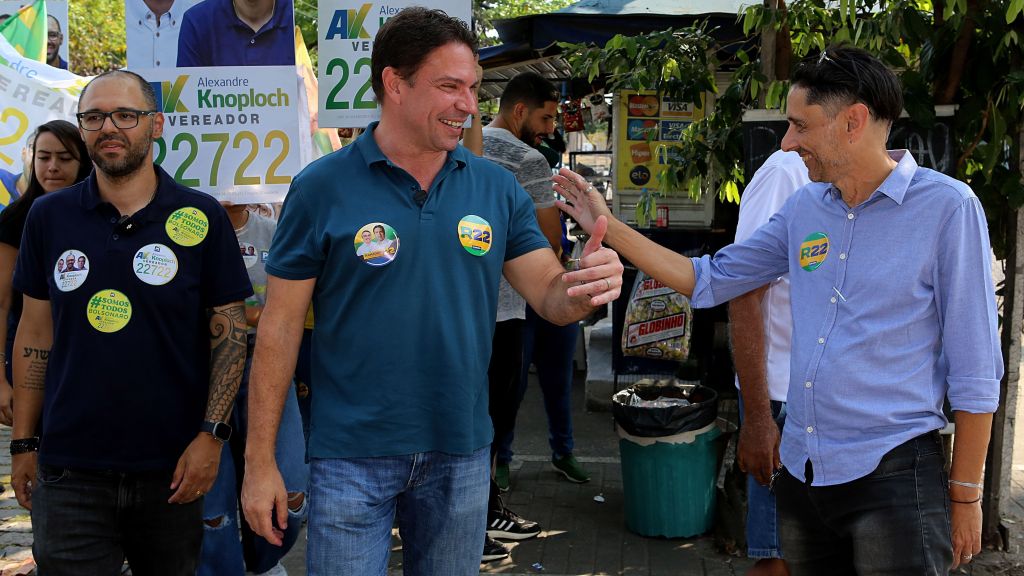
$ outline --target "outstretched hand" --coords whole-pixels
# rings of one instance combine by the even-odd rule
[[[619,295],[623,281],[622,278],[623,266],[616,252],[603,246],[602,242],[608,229],[608,220],[604,215],[597,217],[591,228],[591,235],[585,246],[580,259],[574,261],[578,269],[563,274],[563,281],[570,285],[566,293],[571,297],[586,295],[590,297],[590,305],[596,307],[615,300]]]
[[[566,168],[561,168],[558,173],[552,177],[554,191],[565,198],[565,201],[556,201],[557,207],[570,216],[588,233],[593,235],[595,231],[595,224],[600,216],[613,217],[603,198],[585,178]]]

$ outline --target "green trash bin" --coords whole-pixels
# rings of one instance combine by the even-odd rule
[[[625,514],[627,527],[635,533],[646,536],[689,537],[705,533],[711,528],[715,507],[715,483],[718,465],[718,452],[715,441],[722,434],[716,423],[712,423],[698,429],[660,437],[642,437],[630,435],[618,425]]]

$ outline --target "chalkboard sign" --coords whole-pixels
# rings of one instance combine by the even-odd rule
[[[908,149],[919,165],[950,175],[955,171],[955,163],[953,147],[953,111],[951,106],[936,107],[936,122],[930,129],[923,129],[912,124],[908,117],[900,117],[894,125],[887,143],[887,149]],[[776,111],[750,110],[744,115],[743,128],[744,170],[748,181],[769,156],[781,147],[782,140],[788,128],[784,115]]]

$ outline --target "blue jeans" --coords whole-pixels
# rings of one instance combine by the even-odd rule
[[[747,510],[746,523],[747,555],[751,558],[782,558],[778,532],[778,515],[775,496],[768,487],[759,484],[753,475],[747,474]],[[779,401],[770,401],[771,413],[781,433],[786,417],[786,403]],[[743,402],[740,398],[740,418],[742,426]]]
[[[786,471],[778,478],[775,488],[780,514],[780,529],[788,567],[793,576],[815,576],[826,574],[833,576],[927,576],[948,574],[952,561],[948,488],[941,442],[936,431],[915,438],[893,449],[884,456],[876,469],[865,477],[844,484],[829,486],[810,486],[813,474],[809,461],[806,468],[808,484],[802,483]]]
[[[238,501],[242,484],[244,467],[243,461],[247,424],[248,377],[251,360],[251,352],[247,359],[242,384],[237,395],[232,418],[234,429],[232,442],[224,445],[217,477],[214,486],[205,498],[202,517],[206,520],[201,559],[197,575],[202,576],[241,576],[247,571],[261,573],[271,569],[293,546],[299,535],[306,510],[305,504],[295,512],[289,508],[288,528],[284,532],[282,546],[275,546],[253,533],[238,511]],[[275,457],[288,493],[306,493],[308,482],[308,466],[305,462],[305,444],[295,389],[293,385],[287,393],[277,437]]]
[[[512,423],[527,389],[529,367],[531,363],[536,366],[537,378],[542,392],[548,424],[549,444],[554,456],[561,458],[572,454],[574,446],[571,401],[573,374],[573,362],[579,330],[577,322],[562,327],[548,322],[527,306],[525,322],[523,328],[523,365]],[[500,443],[497,455],[497,462],[507,463],[512,460],[513,453],[511,448],[514,438],[514,426],[495,440]]]
[[[172,470],[144,473],[126,473],[63,468],[39,465],[32,500],[33,554],[40,574],[48,576],[116,576],[126,557],[136,576],[192,576],[195,572],[202,536],[202,499],[186,504],[169,504]]]
[[[478,574],[485,531],[489,476],[489,445],[467,455],[452,455],[439,452],[429,452],[398,456],[332,459],[311,459],[310,512],[307,530],[307,572],[309,576],[357,575],[362,576],[385,576],[391,541],[391,530],[396,514],[403,545],[403,573],[407,576],[474,576]]]

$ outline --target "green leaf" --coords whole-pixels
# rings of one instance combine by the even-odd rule
[[[1024,8],[1024,0],[1012,0],[1009,5],[1007,9],[1006,16],[1006,23],[1011,25]]]
[[[695,200],[699,200],[701,196],[701,192],[700,187],[701,181],[699,177],[694,177],[689,180],[688,185],[688,194],[691,199]]]
[[[589,70],[588,77],[588,82],[593,82],[600,74],[600,61],[596,58],[592,63]]]

